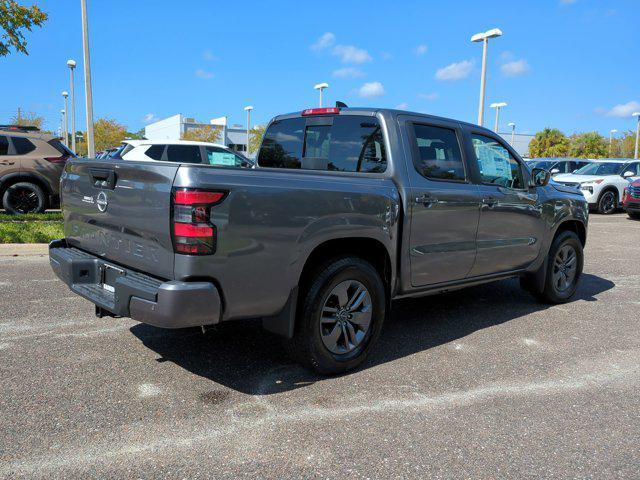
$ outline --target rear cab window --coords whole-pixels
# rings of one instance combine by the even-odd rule
[[[458,138],[455,130],[450,128],[414,123],[413,128],[415,143],[415,167],[421,175],[429,179],[462,182],[466,181],[465,167]]]
[[[268,128],[258,155],[258,165],[262,167],[371,173],[383,173],[387,166],[386,152],[380,123],[376,117],[360,115],[336,115],[334,116],[321,116],[299,117],[275,121]]]

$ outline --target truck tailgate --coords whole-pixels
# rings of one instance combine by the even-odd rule
[[[105,259],[166,279],[173,279],[174,257],[171,234],[171,189],[179,165],[161,162],[138,162],[115,160],[74,159],[68,162],[61,178],[61,197],[63,209],[65,238],[70,245],[95,254]]]

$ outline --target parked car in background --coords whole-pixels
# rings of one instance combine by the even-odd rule
[[[587,202],[577,189],[549,183],[549,173],[538,168],[530,172],[513,148],[495,133],[483,127],[429,115],[392,110],[333,108],[316,108],[277,117],[267,126],[255,169],[220,168],[198,156],[224,153],[199,144],[160,144],[143,147],[155,162],[76,159],[68,164],[62,180],[65,238],[51,243],[49,252],[52,270],[77,294],[95,303],[97,316],[127,316],[158,327],[177,328],[209,325],[246,318],[262,318],[265,329],[282,336],[292,357],[324,375],[344,372],[362,364],[377,340],[393,299],[433,294],[511,277],[520,277],[522,287],[548,303],[568,302],[576,290],[582,269],[588,218]],[[173,146],[192,147],[173,158]]]
[[[0,130],[0,203],[7,213],[14,214],[39,213],[48,208],[56,207],[59,201],[59,180],[66,161],[76,155],[63,144],[58,137],[40,132],[38,128],[9,125],[1,125]]]
[[[538,168],[548,171],[553,176],[565,173],[572,173],[592,162],[591,160],[570,158],[537,158],[535,159],[531,159],[526,162],[531,169]]]
[[[228,167],[251,168],[255,167],[255,162],[235,152],[223,145],[213,143],[181,140],[170,141],[166,140],[159,141],[143,140],[125,140],[119,156],[124,160],[153,161],[167,161],[177,163],[205,164],[210,165]]]
[[[635,180],[625,189],[622,204],[629,217],[633,219],[640,220],[640,180]]]
[[[640,179],[640,161],[624,159],[608,159],[604,160],[596,160],[583,167],[571,174],[559,174],[554,177],[554,181],[565,185],[579,188],[589,203],[590,208],[602,214],[610,214],[615,212],[622,203],[624,190],[632,180]]]

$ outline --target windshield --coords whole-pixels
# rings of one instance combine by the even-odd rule
[[[620,173],[620,171],[625,164],[621,162],[595,162],[587,165],[581,168],[574,172],[575,174],[580,175],[616,175]]]
[[[530,168],[537,168],[541,169],[548,170],[556,163],[558,162],[554,161],[550,161],[546,160],[548,161],[533,161],[529,163]]]

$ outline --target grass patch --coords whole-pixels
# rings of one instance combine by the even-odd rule
[[[63,228],[63,223],[60,221],[0,221],[0,243],[49,243],[50,241],[64,237]]]
[[[9,222],[41,221],[43,222],[50,221],[62,221],[62,212],[46,212],[48,213],[32,214],[16,215],[0,214],[0,223]]]

